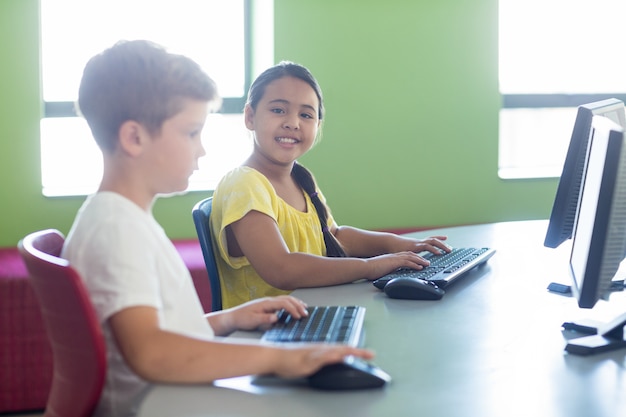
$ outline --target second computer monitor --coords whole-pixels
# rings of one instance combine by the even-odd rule
[[[606,116],[623,128],[626,128],[626,117],[624,107],[624,103],[620,100],[612,98],[579,106],[573,130],[554,201],[547,231],[544,242],[545,247],[555,248],[572,237],[572,232],[578,204],[581,184],[587,154],[593,116],[598,115]]]
[[[609,296],[612,281],[624,257],[626,249],[626,145],[622,128],[608,119],[601,116],[594,116],[586,166],[583,176],[580,197],[580,202],[575,221],[570,261],[570,270],[573,281],[573,291],[580,308],[592,308],[599,299]]]

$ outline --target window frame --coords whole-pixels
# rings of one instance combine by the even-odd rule
[[[222,97],[222,105],[217,113],[226,114],[234,114],[241,113],[246,101],[246,95],[252,81],[252,62],[253,58],[252,51],[252,0],[243,0],[244,38],[244,82],[243,95],[239,97]],[[42,99],[43,113],[41,118],[79,117],[75,107],[75,103],[71,101],[46,101]]]
[[[185,192],[209,192],[213,190],[223,175],[231,169],[241,164],[253,148],[250,134],[242,120],[248,91],[255,75],[255,71],[263,70],[274,63],[273,40],[273,1],[263,0],[240,0],[243,14],[243,31],[242,35],[243,47],[243,58],[241,66],[242,77],[238,80],[242,87],[241,93],[234,91],[221,97],[222,105],[220,109],[209,115],[202,135],[203,144],[207,153],[199,162],[199,169],[189,178],[189,185]],[[92,134],[83,118],[77,114],[75,101],[46,101],[42,93],[40,97],[41,109],[39,123],[41,195],[46,198],[60,198],[90,195],[95,191],[100,180],[102,160],[95,142],[82,140]],[[69,147],[80,149],[81,158],[74,158],[66,164],[66,156],[61,149]],[[229,137],[228,146],[214,139],[225,136]],[[74,175],[78,170],[85,175]],[[39,85],[43,92],[43,84]]]
[[[606,10],[599,8],[588,10],[584,0],[571,3],[567,0],[533,1],[521,4],[515,0],[498,0],[498,55],[499,95],[500,100],[498,134],[498,177],[505,180],[555,178],[559,177],[569,140],[574,119],[578,106],[611,98],[616,98],[626,103],[626,87],[623,83],[585,83],[580,80],[589,73],[596,77],[597,64],[591,68],[587,65],[603,57],[605,64],[610,64],[608,50],[600,48],[598,54],[587,54],[580,60],[577,54],[580,48],[585,51],[603,39],[619,42],[622,37],[613,23],[607,33],[595,29],[604,22]],[[536,83],[532,80],[544,69],[532,59],[539,59],[562,52],[569,71],[566,75],[560,66],[547,66],[546,78]],[[515,74],[511,65],[528,65],[529,73]],[[572,6],[572,15],[562,18],[561,11],[564,4]],[[550,52],[541,48],[537,41],[550,47],[563,47],[558,50]],[[565,83],[559,83],[559,76],[574,74],[576,78],[564,77]],[[526,32],[529,24],[538,26],[530,33]],[[563,30],[553,30],[558,23],[564,23]],[[580,19],[589,23],[589,27],[578,25]],[[614,77],[618,66],[612,66],[613,71],[608,74]],[[579,72],[571,66],[580,64]],[[551,33],[543,35],[547,27]]]
[[[626,103],[626,93],[623,92],[619,93],[614,93],[575,94],[501,94],[502,102],[501,109],[529,108],[542,108],[571,107],[577,107],[583,104],[590,103],[611,98],[616,98]]]

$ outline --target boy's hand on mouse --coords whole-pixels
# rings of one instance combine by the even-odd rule
[[[221,323],[229,333],[235,330],[252,330],[261,328],[262,330],[278,320],[277,314],[279,311],[284,310],[296,318],[301,318],[307,315],[306,305],[303,301],[292,296],[284,295],[285,296],[269,297],[253,300],[236,307],[220,312],[221,317]]]
[[[278,350],[274,364],[274,373],[279,376],[289,378],[299,377],[311,375],[322,367],[334,363],[341,362],[347,356],[355,356],[367,360],[374,358],[374,353],[370,350],[351,347],[345,345],[311,344],[312,345],[287,347]]]

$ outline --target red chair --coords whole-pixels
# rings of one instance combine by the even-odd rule
[[[89,296],[77,271],[70,266],[68,261],[59,257],[64,243],[64,237],[59,231],[51,229],[29,234],[18,243],[18,248],[28,270],[34,290],[39,302],[45,327],[50,340],[53,354],[53,378],[44,417],[82,417],[91,416],[99,400],[104,384],[106,372],[106,348],[101,328]]]

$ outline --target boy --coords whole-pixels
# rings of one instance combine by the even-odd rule
[[[369,359],[373,356],[368,350],[326,345],[283,348],[250,343],[234,343],[213,338],[240,329],[255,329],[276,321],[276,311],[284,309],[298,318],[306,314],[304,302],[289,296],[260,299],[233,309],[204,315],[188,271],[175,249],[150,212],[156,195],[183,192],[199,158],[205,153],[199,138],[208,113],[219,100],[213,81],[189,58],[172,54],[146,40],[119,43],[92,58],[85,67],[79,91],[78,106],[103,154],[103,177],[97,193],[87,199],[80,210],[68,236],[63,254],[83,277],[102,324],[107,346],[108,371],[104,390],[95,415],[118,416],[133,415],[150,382],[193,383],[243,375],[271,373],[286,377],[305,376],[350,354]]]

